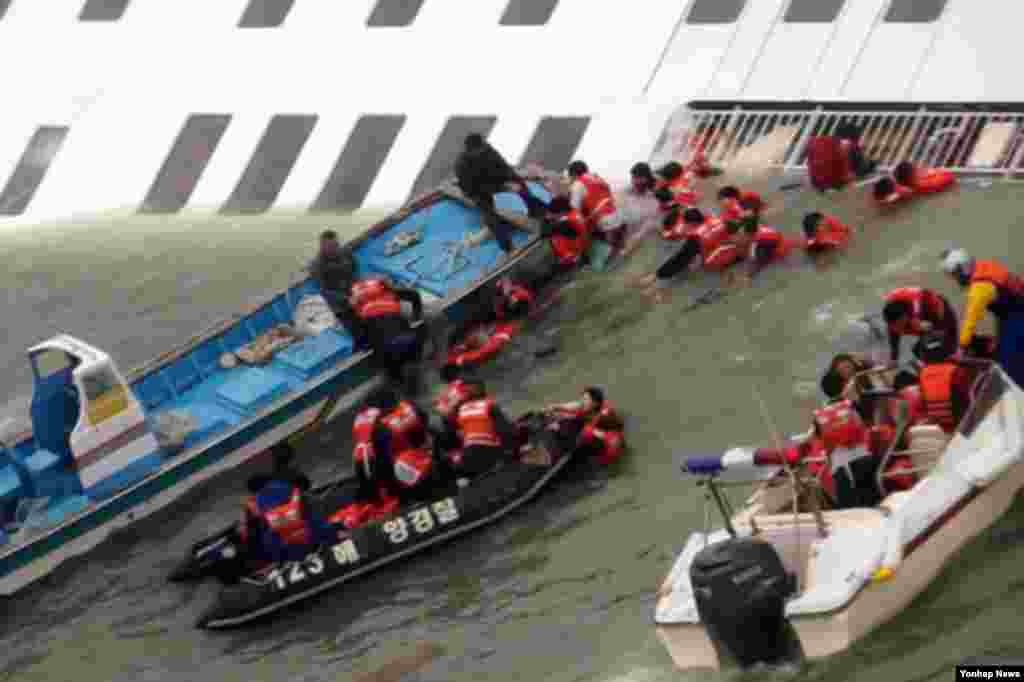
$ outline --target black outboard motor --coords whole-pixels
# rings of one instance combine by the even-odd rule
[[[733,538],[707,546],[696,555],[690,568],[690,575],[698,612],[709,635],[718,646],[725,649],[745,668],[760,662],[776,664],[787,661],[794,647],[784,615],[785,601],[796,589],[795,577],[787,573],[777,552],[770,543],[752,538]]]

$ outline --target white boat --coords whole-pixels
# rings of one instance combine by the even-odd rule
[[[929,584],[963,545],[995,523],[1009,508],[1024,483],[1024,392],[997,366],[978,381],[972,408],[950,440],[939,428],[927,425],[911,427],[911,450],[906,451],[921,479],[910,490],[888,494],[878,507],[816,512],[792,508],[793,489],[775,477],[750,498],[740,513],[732,515],[720,494],[721,476],[706,477],[726,519],[726,529],[692,533],[660,589],[655,609],[656,631],[679,669],[719,668],[731,660],[745,666],[761,661],[772,663],[801,657],[818,658],[841,652],[906,608]]]

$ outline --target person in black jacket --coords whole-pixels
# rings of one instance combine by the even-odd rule
[[[480,210],[483,221],[494,235],[502,251],[508,254],[514,249],[509,233],[509,226],[496,212],[493,196],[499,192],[513,190],[517,192],[526,205],[530,218],[541,219],[545,216],[546,203],[531,194],[525,181],[507,162],[501,155],[478,134],[470,134],[465,138],[463,151],[455,163],[455,175],[460,188],[467,198],[474,202]]]
[[[351,286],[356,277],[356,265],[351,251],[340,246],[337,233],[331,229],[321,233],[318,254],[309,267],[310,274],[318,284],[322,295],[338,319],[342,322],[352,335],[358,347],[366,346],[366,335],[364,329],[348,301]]]

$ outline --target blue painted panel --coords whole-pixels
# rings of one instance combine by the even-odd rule
[[[316,336],[307,338],[277,353],[274,358],[274,365],[280,365],[290,370],[297,372],[307,381],[351,355],[353,346],[352,340],[346,335],[336,333],[331,328]]]
[[[23,482],[15,466],[9,464],[0,467],[0,523],[6,523],[12,519],[18,500],[28,495],[28,488]]]
[[[273,310],[270,306],[263,306],[246,318],[245,325],[254,338],[268,331],[274,327],[279,323]]]
[[[216,373],[220,370],[219,363],[219,359],[222,354],[219,344],[216,339],[210,339],[199,346],[189,353],[202,378],[208,377]]]
[[[80,485],[77,474],[68,468],[60,456],[50,451],[39,449],[24,461],[33,488],[32,493],[34,497],[43,497],[60,498],[80,491]]]
[[[202,379],[196,366],[187,355],[176,360],[168,366],[164,368],[163,372],[170,380],[176,395],[181,395],[197,384]]]
[[[293,323],[293,307],[289,305],[287,293],[282,293],[273,299],[271,306],[278,323],[289,324]]]
[[[254,339],[240,319],[240,321],[227,330],[219,337],[226,351],[236,352],[240,347],[249,343]]]
[[[36,520],[30,520],[28,525],[33,526],[47,528],[56,526],[73,516],[85,510],[90,505],[90,500],[86,495],[74,494],[53,501],[48,505],[42,517]]]
[[[231,407],[249,412],[257,411],[287,392],[292,388],[290,381],[280,373],[264,367],[249,367],[231,372],[231,378],[223,383],[217,390],[217,396],[220,401]]]
[[[159,470],[162,464],[162,458],[158,450],[133,462],[119,471],[84,490],[90,500],[101,500],[121,490],[137,483],[149,475]]]
[[[165,380],[155,372],[132,385],[133,392],[147,410],[154,410],[174,397]]]

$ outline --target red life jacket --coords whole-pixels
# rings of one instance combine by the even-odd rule
[[[597,459],[602,465],[607,465],[619,458],[624,450],[624,435],[621,429],[617,428],[599,427],[603,419],[612,418],[619,421],[613,405],[610,401],[605,400],[599,410],[588,418],[580,436],[580,444],[596,442],[601,445]]]
[[[911,189],[917,194],[928,194],[941,192],[952,186],[956,180],[955,174],[951,171],[939,168],[923,168],[916,169],[911,180]]]
[[[685,207],[691,207],[696,205],[700,201],[701,195],[690,187],[690,181],[685,172],[673,180],[659,180],[656,185],[656,189],[667,189],[673,194],[674,202]]]
[[[894,290],[885,295],[884,299],[886,303],[903,302],[910,304],[912,310],[908,333],[919,337],[925,333],[921,326],[922,321],[937,323],[945,313],[945,305],[939,295],[930,290],[918,287],[903,287]]]
[[[528,288],[521,284],[503,278],[498,284],[499,293],[504,300],[510,303],[526,302],[529,306],[533,304],[534,298],[533,294]],[[495,313],[501,319],[504,315],[504,307],[501,300],[495,302]]]
[[[557,234],[552,234],[550,241],[552,250],[561,265],[576,265],[584,253],[589,249],[591,241],[591,229],[579,211],[571,210],[560,219],[559,224],[569,227],[577,234],[572,238]]]
[[[817,433],[825,450],[830,451],[840,447],[851,448],[864,443],[867,431],[867,427],[854,407],[851,400],[843,400],[815,410],[813,418]]]
[[[1024,278],[1010,272],[998,262],[989,260],[977,260],[970,280],[971,284],[978,282],[989,282],[997,288],[997,299],[989,306],[989,310],[998,317],[1003,318],[1012,310],[1024,305]]]
[[[390,436],[390,447],[392,454],[400,453],[406,450],[413,449],[423,443],[426,434],[425,427],[411,404],[403,399],[398,406],[381,419],[381,423],[388,429]]]
[[[355,465],[363,467],[365,472],[368,476],[375,452],[373,447],[372,434],[378,419],[382,413],[381,409],[373,408],[365,408],[357,414],[353,424],[353,439],[354,443],[353,460]]]
[[[469,391],[465,382],[460,379],[456,379],[443,387],[433,404],[436,411],[444,417],[449,417],[469,396]]]
[[[954,433],[957,425],[953,405],[953,388],[957,366],[953,361],[927,365],[921,370],[919,376],[921,395],[925,414],[928,420],[938,425],[948,434]]]
[[[754,251],[758,245],[765,244],[774,244],[775,248],[773,257],[773,261],[781,260],[788,255],[791,245],[781,232],[774,228],[762,225],[758,227],[751,244],[751,251],[748,257],[753,257]]]
[[[433,460],[428,448],[414,448],[400,451],[394,460],[395,478],[402,487],[409,488],[414,488],[428,478],[433,466]]]
[[[616,207],[610,187],[604,179],[592,172],[578,177],[576,181],[581,183],[585,189],[585,193],[580,210],[583,218],[589,226],[596,224],[601,217],[615,213]]]
[[[811,249],[817,247],[822,247],[843,248],[848,244],[850,237],[850,229],[833,216],[825,215],[819,223],[813,238],[806,241],[806,248]]]
[[[284,503],[263,512],[262,516],[269,529],[278,536],[285,545],[300,545],[307,544],[311,539],[311,533],[304,517],[301,491],[296,487],[293,491],[291,497]]]
[[[703,263],[707,268],[712,260],[712,254],[729,239],[729,232],[725,222],[718,217],[709,217],[704,223],[693,230],[691,236],[699,241]]]
[[[456,424],[462,440],[463,447],[479,446],[500,447],[502,443],[490,412],[495,403],[492,398],[472,400],[465,402],[458,408],[456,416]]]
[[[513,321],[489,325],[486,341],[479,345],[472,345],[465,342],[457,344],[450,349],[446,359],[447,364],[462,367],[476,365],[496,355],[504,346],[508,344],[521,327],[522,323],[518,321]],[[475,330],[470,334],[475,334],[479,330]]]
[[[362,319],[370,319],[382,316],[401,314],[401,302],[390,286],[384,280],[376,278],[368,278],[355,282],[352,286],[350,297],[350,302],[357,316]]]
[[[683,210],[677,209],[675,215],[675,219],[666,224],[663,220],[661,227],[660,233],[663,239],[670,241],[681,241],[687,239],[696,230],[698,226],[693,226],[685,221],[683,215]]]

